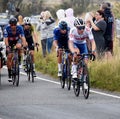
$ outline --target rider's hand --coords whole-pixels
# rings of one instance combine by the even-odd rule
[[[23,49],[26,50],[27,50],[27,47],[24,46]]]
[[[96,50],[95,50],[91,52],[93,53],[92,54],[96,56]]]
[[[39,43],[35,43],[35,46],[39,46]]]
[[[80,54],[80,52],[78,48],[74,48],[74,53],[79,54]]]

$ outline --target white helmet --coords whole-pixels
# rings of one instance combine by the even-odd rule
[[[83,20],[84,19],[79,18],[75,18],[74,24],[75,28],[77,26],[85,26],[85,24]]]
[[[29,17],[24,17],[24,19],[23,20],[25,24],[30,24],[31,22],[31,18]]]

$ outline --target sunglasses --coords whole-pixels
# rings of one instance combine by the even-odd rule
[[[16,24],[10,24],[10,26],[16,26]]]
[[[84,30],[85,28],[85,26],[77,26],[77,29],[80,30]]]
[[[32,25],[29,24],[24,24],[30,26]]]

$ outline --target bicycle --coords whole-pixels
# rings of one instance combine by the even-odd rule
[[[95,60],[95,55],[90,53],[86,54],[82,54],[78,55],[79,58],[77,66],[77,79],[73,79],[73,89],[76,96],[77,98],[79,95],[80,91],[80,87],[82,87],[83,94],[85,99],[88,99],[89,95],[90,87],[90,82],[89,73],[87,65],[84,60],[85,56],[88,56],[89,59],[93,61]]]
[[[12,80],[13,85],[14,85],[18,86],[19,84],[19,78],[20,74],[18,73],[20,73],[19,62],[18,53],[18,49],[14,46],[11,50],[12,55],[13,53],[12,60],[12,66],[11,70]]]
[[[70,90],[71,86],[71,77],[70,68],[71,70],[70,65],[70,59],[68,57],[69,53],[70,55],[69,50],[63,49],[62,49],[63,53],[62,54],[62,76],[58,77],[60,78],[61,87],[64,88],[65,87],[65,83],[66,81],[67,89]]]
[[[25,56],[26,54],[25,65],[25,69],[23,70],[27,70],[24,72],[26,72],[28,77],[28,80],[29,82],[32,77],[32,82],[34,82],[34,78],[33,71],[34,67],[33,66],[32,56],[29,50],[29,48],[27,48],[25,52],[26,53]]]

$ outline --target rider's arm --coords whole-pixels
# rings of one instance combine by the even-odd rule
[[[55,40],[53,42],[54,47],[57,48],[58,48],[58,42],[59,41]]]
[[[8,37],[4,38],[4,39],[6,47],[10,46],[9,45],[8,41]]]
[[[19,26],[19,36],[22,41],[23,46],[26,47],[27,44],[26,39],[24,34],[24,30],[23,30],[22,26]]]
[[[95,52],[96,50],[96,45],[94,40],[91,41],[92,45],[92,52]]]
[[[6,46],[9,46],[8,38],[8,34],[7,29],[6,27],[4,30],[4,41]]]
[[[27,44],[25,37],[23,36],[21,36],[22,43],[25,48]]]
[[[58,48],[58,43],[59,35],[58,34],[59,32],[57,28],[55,28],[53,32],[54,36],[54,39],[53,44],[55,48]]]
[[[91,30],[88,32],[87,32],[89,39],[87,40],[90,40],[92,47],[92,51],[94,51],[95,53],[96,47],[96,46],[94,38]]]
[[[68,43],[69,48],[72,53],[76,53],[75,52],[79,53],[79,49],[78,48],[74,48],[74,42],[73,41],[75,40],[73,30],[72,28],[70,31]]]

